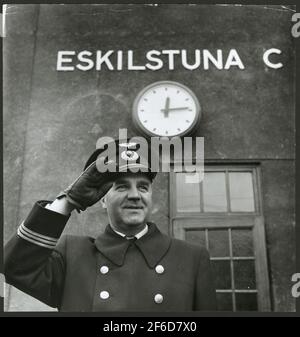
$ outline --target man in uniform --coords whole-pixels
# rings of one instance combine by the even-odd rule
[[[82,174],[53,201],[38,201],[26,219],[19,227],[17,233],[6,245],[4,262],[6,282],[60,311],[94,311],[98,312],[119,311],[184,311],[215,310],[215,292],[211,275],[209,256],[207,251],[204,247],[193,245],[181,240],[174,239],[161,233],[155,224],[149,221],[152,203],[152,182],[157,173],[151,171],[151,164],[145,167],[134,148],[135,144],[115,142],[119,154],[129,160],[121,165],[119,160],[116,172],[109,172],[100,173],[96,162],[104,153],[103,149],[97,150],[89,159]],[[107,210],[109,222],[104,233],[95,238],[67,235],[61,235],[72,211],[76,209],[80,212],[100,201]],[[133,174],[127,169],[140,169]],[[130,158],[136,159],[131,163]]]

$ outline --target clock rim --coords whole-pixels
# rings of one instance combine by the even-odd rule
[[[133,105],[132,115],[134,124],[138,129],[149,136],[158,137],[169,137],[167,138],[176,137],[181,137],[192,131],[196,126],[200,120],[201,116],[201,106],[199,101],[197,97],[193,91],[188,87],[180,82],[167,80],[157,81],[150,84],[145,87],[137,94],[135,99]],[[175,85],[182,88],[188,92],[193,99],[195,103],[196,107],[196,115],[192,123],[189,128],[184,131],[179,133],[172,136],[164,135],[159,135],[152,132],[144,127],[139,118],[137,109],[137,105],[142,95],[151,88],[162,84],[168,84]]]

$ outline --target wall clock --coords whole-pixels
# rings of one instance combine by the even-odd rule
[[[168,137],[179,136],[183,136],[191,132],[195,127],[200,119],[200,115],[201,111],[200,104],[196,96],[188,87],[177,82],[169,81],[159,81],[149,85],[139,92],[133,104],[133,121],[136,127],[148,136],[164,136]]]

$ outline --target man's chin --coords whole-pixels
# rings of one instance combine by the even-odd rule
[[[144,217],[136,216],[129,216],[131,217],[127,217],[123,219],[124,224],[128,225],[129,226],[137,226],[141,225],[145,223],[145,219]]]

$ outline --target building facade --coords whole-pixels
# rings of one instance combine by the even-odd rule
[[[154,185],[154,198],[153,219],[164,233],[198,244],[204,244],[209,249],[216,282],[219,310],[238,311],[295,311],[295,303],[291,295],[291,276],[295,271],[295,59],[293,38],[290,33],[293,8],[281,6],[195,5],[8,5],[6,15],[6,36],[4,40],[4,224],[5,242],[13,234],[36,200],[51,200],[80,173],[90,153],[94,151],[98,138],[105,136],[118,137],[120,129],[127,129],[129,137],[142,134],[135,126],[132,119],[133,102],[141,90],[150,84],[159,81],[175,81],[187,86],[196,94],[201,106],[201,120],[190,137],[204,137],[205,180],[201,183],[185,184],[185,172],[159,174]],[[107,223],[106,212],[97,205],[80,214],[73,214],[66,228],[66,233],[94,236],[102,231]],[[52,310],[12,287],[7,286],[5,311]],[[101,51],[101,56],[110,51],[109,61],[96,64],[97,51]],[[59,65],[59,51],[71,51]],[[147,59],[147,52],[155,50],[156,61]],[[78,58],[78,53],[88,50],[84,60]],[[271,49],[276,49],[266,60],[263,55]],[[229,55],[234,49],[237,53],[228,61]],[[200,65],[196,63],[197,52],[200,56]]]

